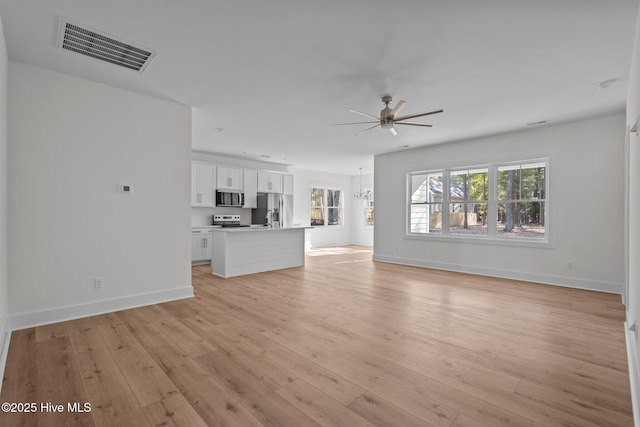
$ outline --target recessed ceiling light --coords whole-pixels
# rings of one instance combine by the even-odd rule
[[[613,79],[606,80],[601,82],[597,84],[598,89],[605,89],[609,88],[615,84],[618,80],[617,78],[613,78]]]
[[[224,129],[221,127],[214,127],[213,130],[215,132],[222,132]]]
[[[272,156],[268,155],[262,154],[259,156],[265,158],[269,158]]]

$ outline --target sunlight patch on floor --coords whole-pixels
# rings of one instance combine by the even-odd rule
[[[318,256],[335,255],[354,254],[373,253],[373,247],[363,246],[353,246],[342,246],[319,248],[314,248],[307,251],[306,254],[308,256]]]

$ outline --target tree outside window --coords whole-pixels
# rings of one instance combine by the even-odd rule
[[[311,188],[311,217],[310,226],[325,226],[324,198],[324,189],[320,188]]]
[[[335,190],[327,189],[327,198],[328,220],[328,225],[338,225],[342,224],[342,211],[341,194],[341,190]]]
[[[488,195],[489,191],[488,182],[488,168],[452,171],[450,174],[450,199],[449,208],[450,234],[460,234],[487,235],[488,231],[487,223]]]
[[[498,236],[503,237],[545,238],[545,183],[546,165],[542,163],[534,163],[532,164],[518,164],[498,167],[498,207],[497,211],[498,217]]]

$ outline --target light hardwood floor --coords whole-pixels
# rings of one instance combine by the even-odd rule
[[[370,248],[351,246],[308,252],[305,267],[227,279],[211,276],[208,266],[193,267],[194,298],[13,332],[0,402],[37,402],[38,413],[0,414],[0,425],[68,426],[73,425],[122,426],[317,426],[450,426],[461,427],[538,426],[632,426],[632,418],[623,326],[624,312],[620,296],[572,289],[372,262]],[[91,403],[91,412],[68,413],[67,402]],[[65,405],[64,413],[42,412],[38,406],[47,402]]]

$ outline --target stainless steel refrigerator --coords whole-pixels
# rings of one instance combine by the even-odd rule
[[[267,216],[270,210],[273,220],[272,224],[274,228],[285,227],[291,227],[293,220],[293,196],[289,195],[285,195],[268,193],[258,193],[257,200],[257,208],[252,209],[252,224],[267,224]]]

